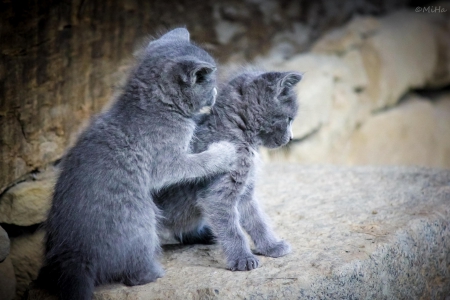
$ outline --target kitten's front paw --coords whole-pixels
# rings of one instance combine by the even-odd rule
[[[217,166],[223,171],[227,172],[232,170],[237,157],[236,151],[236,147],[231,143],[227,141],[219,141],[221,142],[214,143],[210,145],[208,150],[215,156],[215,161]]]
[[[257,257],[253,255],[249,254],[247,256],[236,258],[238,259],[230,260],[228,263],[228,268],[232,271],[249,271],[258,268],[259,264],[259,261]]]
[[[274,258],[283,256],[291,252],[291,248],[289,244],[282,240],[278,242],[267,247],[262,248],[258,248],[255,252],[257,253],[255,254],[259,254],[270,257],[274,257]]]

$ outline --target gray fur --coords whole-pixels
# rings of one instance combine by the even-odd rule
[[[61,171],[55,187],[53,202],[46,225],[45,265],[40,273],[37,283],[49,288],[56,283],[61,299],[91,299],[94,285],[112,282],[121,282],[130,286],[144,284],[163,276],[163,270],[157,259],[160,249],[157,229],[160,212],[153,201],[152,194],[169,185],[229,171],[235,160],[236,151],[232,144],[226,142],[214,143],[197,154],[189,153],[189,144],[196,126],[192,118],[202,107],[213,104],[215,100],[215,62],[205,51],[189,42],[189,33],[184,29],[176,29],[149,44],[139,63],[130,76],[122,93],[109,110],[97,116],[62,160]]]
[[[256,177],[255,173],[258,157],[257,151],[260,146],[272,148],[283,146],[292,138],[291,123],[296,115],[298,107],[295,94],[292,87],[301,80],[301,74],[293,72],[263,72],[249,71],[236,77],[223,87],[210,114],[200,120],[192,146],[195,152],[202,152],[212,143],[220,141],[229,141],[237,146],[237,163],[231,172],[215,176],[198,183],[189,183],[177,185],[163,190],[155,198],[155,202],[161,210],[164,217],[162,221],[165,231],[170,230],[181,243],[211,243],[215,240],[220,243],[225,255],[228,268],[232,270],[251,270],[258,267],[259,261],[251,251],[243,231],[250,235],[256,247],[255,253],[273,257],[283,256],[290,252],[289,244],[277,238],[272,229],[265,214],[259,206],[254,191]]]

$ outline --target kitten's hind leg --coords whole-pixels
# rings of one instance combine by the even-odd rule
[[[142,262],[141,266],[133,265],[133,267],[129,266],[128,265],[129,269],[125,273],[122,281],[125,285],[130,286],[143,285],[148,283],[153,282],[162,277],[164,273],[162,266],[157,261],[151,262]]]
[[[132,253],[129,254],[125,271],[123,273],[122,283],[129,286],[141,285],[156,281],[156,280],[164,275],[164,271],[157,258],[160,251],[159,245],[146,245],[144,241],[141,243],[135,243],[133,249]]]
[[[213,233],[209,227],[207,226],[203,226],[197,230],[175,235],[175,239],[179,241],[182,244],[188,245],[197,244],[201,244],[210,245],[215,243],[215,237]]]
[[[277,238],[271,226],[268,218],[259,206],[259,205],[254,195],[254,191],[253,186],[250,186],[241,197],[239,203],[238,208],[240,215],[240,223],[250,236],[256,245],[256,254],[272,257],[278,257],[283,256],[291,252],[291,246],[286,242]]]

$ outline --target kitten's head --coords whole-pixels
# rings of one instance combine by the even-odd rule
[[[214,105],[216,94],[217,94],[215,73],[216,67],[214,60],[207,52],[190,42],[190,36],[188,31],[183,28],[177,28],[165,34],[159,38],[149,43],[142,56],[141,61],[136,71],[135,76],[144,90],[151,90],[144,87],[152,87],[151,91],[159,91],[159,100],[172,107],[184,115],[190,116],[198,112],[202,107]],[[152,95],[148,95],[150,100]]]
[[[233,80],[234,85],[241,97],[247,113],[247,126],[252,127],[249,123],[252,122],[254,127],[252,128],[259,144],[269,148],[276,148],[285,145],[293,138],[292,123],[297,114],[298,108],[297,97],[293,87],[302,79],[302,74],[295,72],[251,72],[253,73],[242,74]]]

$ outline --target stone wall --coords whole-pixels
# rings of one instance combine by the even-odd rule
[[[277,44],[284,56],[306,49],[323,31],[343,23],[357,13],[381,14],[407,4],[407,0],[387,1],[363,0],[359,1],[347,0],[338,5],[331,1],[293,1],[285,0],[247,1],[233,0],[225,2],[209,0],[203,1],[174,1],[76,0],[67,2],[54,0],[34,1],[27,0],[22,2],[4,1],[0,4],[0,36],[2,41],[0,61],[0,180],[0,192],[30,172],[38,169],[60,158],[67,146],[73,142],[85,122],[94,113],[98,112],[111,98],[115,86],[123,75],[121,71],[129,64],[135,47],[153,35],[176,26],[187,26],[194,40],[202,44],[221,62],[250,60],[271,50]]]
[[[297,87],[301,109],[294,125],[295,140],[287,149],[265,152],[268,160],[284,160],[308,163],[403,165],[417,165],[450,169],[450,92],[446,89],[450,84],[450,12],[430,14],[418,13],[413,10],[402,10],[380,18],[360,17],[353,19],[348,25],[330,32],[316,42],[309,53],[300,54],[286,60],[276,55],[257,58],[270,69],[305,71],[304,79]]]

